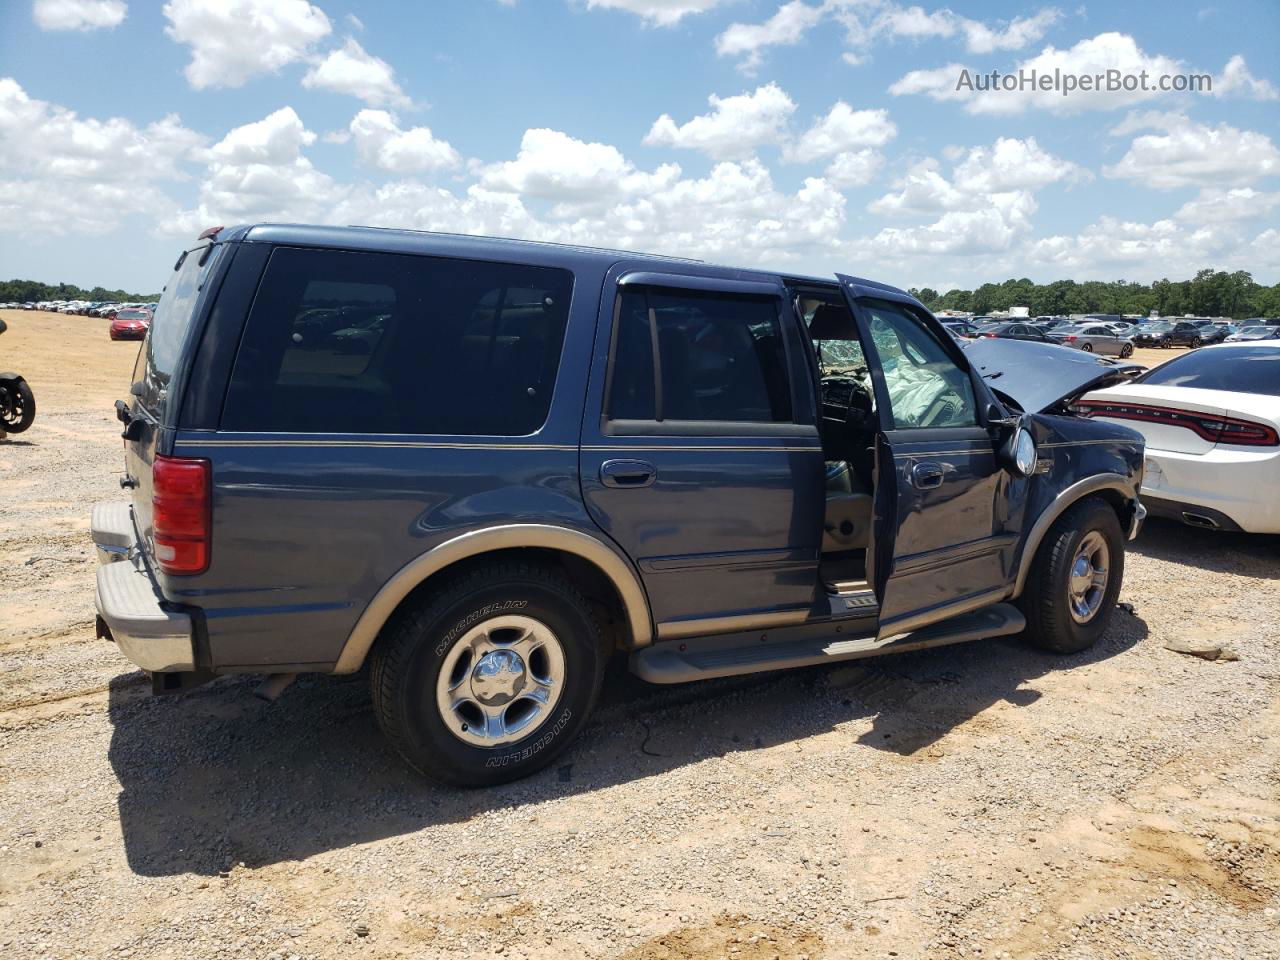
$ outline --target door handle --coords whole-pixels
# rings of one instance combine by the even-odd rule
[[[650,486],[656,479],[656,470],[650,463],[637,460],[608,460],[600,466],[600,481],[607,486],[619,488],[640,488]]]
[[[916,463],[911,470],[911,481],[916,488],[924,490],[937,488],[942,485],[946,471],[944,465],[934,462],[927,461]]]

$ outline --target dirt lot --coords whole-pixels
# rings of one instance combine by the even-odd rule
[[[6,957],[291,957],[778,958],[1280,958],[1280,542],[1151,523],[1131,552],[1122,599],[1132,604],[1095,651],[1063,659],[1040,654],[1008,639],[848,665],[671,689],[648,687],[615,669],[596,720],[559,766],[520,784],[477,793],[436,788],[409,774],[378,736],[362,679],[303,678],[273,707],[251,698],[252,679],[225,679],[181,699],[151,699],[144,678],[92,632],[94,562],[87,534],[90,504],[119,497],[120,443],[110,404],[124,392],[137,345],[108,343],[105,320],[7,312],[0,363],[29,377],[40,407],[35,426],[0,449],[0,949]],[[1229,640],[1240,660],[1209,663],[1163,649],[1169,639],[1208,637]]]

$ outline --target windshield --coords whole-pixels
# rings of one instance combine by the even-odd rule
[[[1187,387],[1275,396],[1280,396],[1280,346],[1259,346],[1245,347],[1216,347],[1184,354],[1154,369],[1139,380],[1146,384]]]

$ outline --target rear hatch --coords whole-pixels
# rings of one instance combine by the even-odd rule
[[[140,545],[150,557],[154,556],[153,527],[153,466],[164,429],[173,427],[179,400],[174,387],[193,319],[198,313],[206,281],[213,272],[226,246],[208,241],[183,253],[176,262],[167,282],[135,364],[125,420],[125,485],[132,488],[133,515]]]

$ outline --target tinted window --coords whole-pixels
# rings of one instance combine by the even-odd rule
[[[290,249],[274,251],[256,296],[237,357],[221,425],[226,430],[519,436],[535,432],[546,420],[565,330],[572,278],[566,271],[541,267],[401,255]]]
[[[150,327],[144,348],[146,356],[144,401],[158,414],[164,406],[168,387],[194,314],[198,295],[226,246],[215,244],[207,257],[205,244],[183,254],[165,287]],[[121,311],[124,316],[132,311]]]
[[[614,419],[761,422],[791,422],[791,402],[781,327],[775,299],[626,286],[620,295],[607,414]]]
[[[1250,393],[1271,396],[1280,396],[1280,346],[1259,345],[1239,348],[1227,347],[1215,347],[1182,355],[1154,369],[1141,379],[1142,383]]]
[[[957,365],[934,335],[916,318],[898,307],[887,304],[873,304],[868,307],[869,324],[888,390],[891,415],[895,429],[977,426],[977,409],[972,384],[967,373]]]

